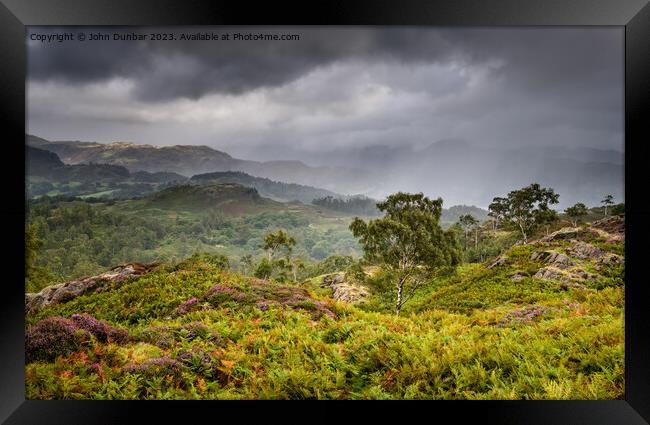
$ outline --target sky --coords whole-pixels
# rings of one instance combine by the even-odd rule
[[[309,164],[318,162],[318,158],[344,156],[350,150],[381,146],[421,149],[440,140],[459,140],[483,147],[557,146],[623,150],[624,50],[623,28],[611,27],[443,28],[429,27],[191,27],[187,28],[31,27],[28,32],[27,132],[51,140],[123,141],[161,145],[190,144],[206,145],[245,159],[299,159]],[[151,34],[183,33],[299,35],[299,40],[115,41],[112,34]],[[72,41],[47,41],[47,34],[73,33]],[[107,41],[88,41],[88,37],[99,32],[112,38]],[[85,41],[77,41],[79,32],[87,36]]]

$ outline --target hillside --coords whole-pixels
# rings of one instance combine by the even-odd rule
[[[285,202],[297,200],[303,203],[310,203],[313,199],[326,196],[337,196],[337,194],[327,190],[291,183],[287,183],[279,182],[264,178],[255,177],[245,173],[229,171],[230,172],[219,172],[200,174],[195,175],[191,177],[190,183],[204,184],[209,183],[235,183],[249,187],[255,188],[261,195],[281,202]]]
[[[311,167],[299,161],[270,161],[266,162],[250,161],[234,158],[228,154],[205,146],[186,145],[158,146],[120,142],[106,144],[91,142],[69,141],[50,141],[30,135],[26,135],[27,145],[56,153],[65,164],[102,163],[126,167],[129,171],[166,172],[173,172],[189,177],[197,174],[232,171],[241,171],[252,175],[277,181],[322,187],[331,190],[335,187],[345,188],[346,192],[360,192],[367,189],[363,174],[358,170],[327,167]]]
[[[27,143],[32,146],[57,153],[64,163],[73,164],[96,162],[123,166],[132,171],[173,172],[188,176],[205,173],[237,171],[272,180],[321,188],[345,195],[361,194],[379,199],[397,191],[422,192],[433,198],[442,197],[448,205],[465,203],[487,207],[493,198],[534,181],[553,188],[562,195],[558,206],[561,210],[579,201],[596,206],[605,194],[611,194],[619,201],[624,201],[622,152],[584,148],[568,148],[560,146],[539,148],[529,147],[524,148],[488,147],[458,139],[443,139],[418,150],[410,146],[368,146],[360,149],[346,148],[331,152],[293,152],[319,166],[309,166],[298,160],[251,161],[235,158],[226,153],[204,146],[177,145],[164,147],[120,142],[107,144],[72,141],[58,141],[54,142],[28,135]],[[276,155],[282,159],[283,153],[278,151]]]
[[[455,273],[434,278],[398,319],[390,313],[380,287],[387,284],[381,272],[369,271],[359,284],[368,289],[368,298],[356,305],[334,300],[331,286],[341,282],[321,276],[296,284],[260,280],[229,271],[209,256],[197,256],[179,263],[154,265],[128,264],[101,275],[47,288],[40,294],[27,294],[26,399],[260,399],[622,399],[624,395],[624,267],[623,263],[624,221],[615,217],[578,228],[565,228],[527,245],[517,245],[487,263],[461,266]]]
[[[77,196],[114,199],[137,197],[150,193],[166,185],[186,181],[185,177],[175,173],[165,172],[154,173],[144,172],[137,172],[131,173],[123,166],[96,163],[69,165],[63,163],[56,153],[26,145],[26,174],[27,196],[31,198],[47,195],[52,196]]]
[[[172,186],[138,199],[86,201],[47,197],[30,200],[27,221],[43,245],[36,258],[36,265],[49,268],[53,274],[54,281],[63,281],[98,272],[120,262],[176,261],[197,252],[226,255],[233,266],[238,266],[244,255],[261,256],[264,234],[281,229],[288,231],[297,239],[294,254],[311,261],[321,260],[330,255],[360,255],[359,247],[348,228],[351,217],[300,203],[281,203],[260,196],[255,189],[233,184]]]
[[[228,214],[233,214],[258,212],[264,209],[272,209],[281,207],[280,203],[261,197],[256,189],[233,183],[225,183],[221,184],[197,185],[180,185],[167,188],[148,196],[145,200],[148,206],[169,209],[197,210],[212,209]]]

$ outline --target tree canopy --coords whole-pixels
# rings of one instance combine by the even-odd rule
[[[576,203],[576,204],[564,210],[566,214],[570,218],[573,226],[576,227],[579,219],[584,216],[588,215],[588,210],[585,204],[581,203]]]
[[[396,290],[396,314],[399,315],[403,304],[411,298],[416,290],[424,281],[425,276],[436,268],[458,264],[460,260],[460,249],[453,231],[443,231],[439,225],[442,208],[442,199],[431,200],[421,193],[413,194],[399,192],[389,196],[385,201],[377,203],[377,208],[384,213],[384,217],[366,222],[357,217],[351,224],[350,228],[355,237],[359,238],[367,260],[381,265],[397,275]]]
[[[549,208],[549,205],[558,204],[559,194],[556,194],[552,188],[543,188],[538,183],[534,183],[526,187],[509,192],[506,198],[494,198],[493,202],[490,206],[490,211],[496,215],[497,210],[504,223],[519,230],[522,235],[524,243],[527,243],[528,237],[540,226],[544,224],[549,223],[557,219],[557,213],[553,210]]]

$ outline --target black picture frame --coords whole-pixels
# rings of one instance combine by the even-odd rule
[[[408,25],[465,26],[612,25],[625,27],[625,159],[626,234],[625,400],[595,401],[446,401],[433,404],[394,405],[382,403],[371,406],[355,404],[366,420],[383,419],[393,411],[403,420],[414,413],[429,421],[450,415],[454,422],[468,422],[477,417],[483,423],[518,424],[642,424],[650,422],[650,323],[644,315],[648,294],[644,263],[646,259],[644,249],[649,237],[650,203],[645,189],[650,127],[650,6],[646,0],[526,0],[399,0],[346,0],[295,4],[274,2],[255,4],[241,1],[101,0],[0,0],[0,113],[5,122],[2,148],[3,198],[0,207],[5,247],[0,315],[1,338],[0,351],[0,420],[7,424],[105,424],[174,422],[191,423],[207,418],[218,422],[235,413],[244,422],[274,419],[308,421],[319,420],[339,420],[342,416],[331,406],[308,406],[308,414],[295,414],[297,409],[267,402],[260,408],[234,403],[221,404],[184,401],[173,402],[93,401],[26,401],[24,387],[24,273],[19,265],[24,261],[24,187],[16,178],[24,169],[26,57],[25,25],[257,25]]]

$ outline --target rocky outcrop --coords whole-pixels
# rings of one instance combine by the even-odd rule
[[[596,260],[596,265],[616,264],[620,264],[624,262],[624,257],[620,256],[620,255],[607,252],[593,245],[582,242],[578,242],[567,251],[573,256],[580,259],[587,259]]]
[[[92,291],[97,292],[101,292],[108,283],[122,282],[128,278],[140,276],[149,272],[155,268],[157,264],[150,264],[131,263],[118,266],[105,273],[98,275],[49,286],[37,293],[27,293],[25,297],[27,311],[32,312],[37,311],[47,306],[66,302]]]
[[[321,287],[328,287],[332,289],[332,298],[349,303],[354,304],[361,302],[368,296],[368,290],[363,286],[346,281],[343,273],[329,275],[324,277],[322,282]]]
[[[608,233],[615,235],[624,235],[625,231],[625,219],[621,216],[610,216],[594,222],[590,225],[595,228],[603,230]]]
[[[578,242],[572,247],[567,250],[573,256],[580,259],[599,259],[607,253],[596,246],[586,243],[582,242]]]
[[[565,269],[574,265],[574,263],[567,255],[560,253],[552,251],[536,251],[531,256],[531,260],[538,260],[542,261],[546,264],[552,265],[559,268]]]
[[[584,270],[578,269],[573,271],[572,271],[569,276],[570,278],[574,279],[583,280],[587,280],[592,281],[597,279],[597,275],[588,272]]]
[[[533,277],[538,279],[545,280],[560,280],[565,277],[560,271],[550,268],[544,267],[539,269]]]
[[[619,255],[610,253],[607,253],[600,258],[599,258],[597,262],[597,266],[603,265],[614,264],[620,264],[624,263],[624,257],[623,257]]]
[[[599,236],[599,234],[592,229],[576,227],[574,228],[570,227],[566,227],[558,230],[544,237],[539,240],[541,242],[553,242],[567,240],[572,240],[587,239]]]
[[[492,269],[492,268],[500,266],[506,264],[508,260],[508,257],[504,255],[498,257],[494,262],[487,266],[487,269]]]
[[[520,272],[517,272],[509,276],[510,279],[514,281],[519,281],[523,280],[526,276]]]

